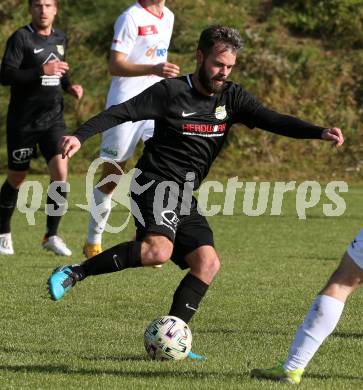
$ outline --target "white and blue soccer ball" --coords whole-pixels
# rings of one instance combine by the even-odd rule
[[[144,334],[144,344],[147,353],[152,360],[181,360],[186,358],[191,349],[192,343],[192,335],[190,329],[186,323],[178,317],[172,316],[163,316],[152,321],[147,327]]]

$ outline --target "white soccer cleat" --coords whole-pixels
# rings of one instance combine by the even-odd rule
[[[56,254],[56,255],[65,256],[71,256],[72,252],[71,251],[60,237],[56,235],[53,236],[47,237],[46,236],[43,240],[42,244],[43,248]]]
[[[11,233],[0,234],[0,255],[13,255],[14,253],[13,245],[11,235]]]

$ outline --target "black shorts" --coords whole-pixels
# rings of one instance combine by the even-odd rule
[[[141,240],[149,233],[153,233],[165,236],[175,244],[171,258],[174,263],[178,265],[181,269],[185,269],[189,267],[185,260],[185,256],[199,247],[205,245],[214,246],[213,233],[205,217],[198,213],[197,200],[192,196],[190,207],[182,203],[182,189],[175,184],[170,188],[167,181],[163,180],[152,174],[143,173],[135,180],[140,186],[144,186],[154,181],[149,187],[139,195],[131,190],[131,205],[136,227],[136,239]]]
[[[66,134],[66,129],[64,123],[55,123],[52,127],[46,130],[36,131],[32,131],[20,129],[8,128],[7,133],[8,168],[15,171],[25,171],[29,169],[31,159],[37,157],[37,146],[38,146],[47,163],[56,155],[59,154],[58,142],[61,137]]]

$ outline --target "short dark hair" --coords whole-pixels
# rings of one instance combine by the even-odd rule
[[[229,27],[217,25],[213,25],[203,30],[200,36],[197,48],[205,55],[207,55],[211,52],[214,45],[219,42],[225,44],[227,50],[232,50],[237,52],[243,45],[243,41],[240,34],[236,29]]]
[[[28,0],[29,7],[30,6],[31,6],[34,0]],[[55,4],[56,6],[57,4],[57,0],[54,0]]]

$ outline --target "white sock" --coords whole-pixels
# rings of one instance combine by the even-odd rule
[[[286,370],[290,371],[299,368],[305,369],[308,364],[323,342],[334,330],[341,316],[344,307],[344,303],[337,299],[326,295],[318,295],[312,305],[303,323],[298,329],[293,342],[290,348],[288,357],[283,366]]]
[[[112,194],[105,194],[98,189],[99,188],[94,188],[93,195],[94,199],[94,203],[91,204],[91,209],[89,214],[89,218],[88,233],[87,242],[91,244],[101,244],[102,240],[102,236],[111,211]],[[94,219],[95,211],[95,206],[98,206],[98,213],[99,223]]]

